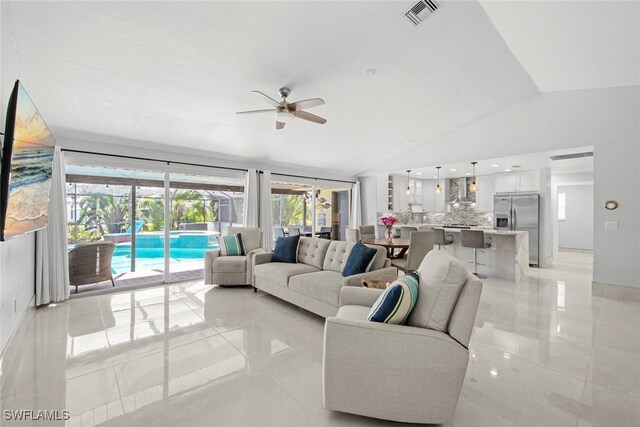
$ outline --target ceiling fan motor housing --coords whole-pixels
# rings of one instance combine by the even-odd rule
[[[288,87],[283,87],[278,90],[280,96],[285,99],[288,97],[291,91]]]

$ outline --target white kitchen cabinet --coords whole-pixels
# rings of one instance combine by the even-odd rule
[[[521,192],[532,192],[539,191],[539,170],[529,170],[531,171],[508,172],[496,174],[495,181],[495,192],[498,193]]]
[[[477,184],[476,199],[476,210],[480,212],[493,212],[493,199],[495,192],[495,175],[484,175],[482,176],[477,176],[476,179]]]
[[[519,191],[526,192],[535,192],[539,191],[540,185],[540,175],[538,170],[530,170],[528,171],[524,171],[518,172],[519,176]]]
[[[519,185],[519,178],[517,172],[509,172],[507,173],[500,173],[496,174],[495,183],[495,189],[497,193],[512,192],[518,191]]]

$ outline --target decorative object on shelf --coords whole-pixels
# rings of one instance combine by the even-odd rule
[[[618,208],[619,206],[619,205],[618,201],[614,200],[607,200],[604,205],[605,208],[609,210],[614,210]]]
[[[438,166],[436,167],[437,171],[437,184],[435,188],[435,192],[437,193],[441,193],[442,190],[441,187],[439,183],[439,175],[441,167],[442,166]]]
[[[411,170],[407,170],[407,183],[406,194],[409,195],[411,194],[410,183],[410,174]]]
[[[325,209],[327,209],[331,208],[331,204],[327,202],[327,200],[323,197],[317,198],[317,202],[316,209],[320,210],[319,211],[318,216],[318,225],[321,226],[326,226],[326,214]]]
[[[380,220],[387,229],[386,230],[386,239],[391,242],[393,236],[392,231],[392,226],[398,222],[398,218],[395,216],[387,214],[380,216]]]
[[[472,181],[469,188],[471,192],[476,192],[477,190],[476,178],[475,169],[475,165],[478,163],[475,161],[473,162],[471,162],[473,171],[472,174]]]

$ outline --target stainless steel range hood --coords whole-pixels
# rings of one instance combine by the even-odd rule
[[[472,204],[476,201],[469,198],[467,192],[467,177],[462,177],[460,178],[453,178],[449,179],[449,188],[451,192],[451,181],[457,181],[457,196],[454,200],[447,202],[450,204]]]

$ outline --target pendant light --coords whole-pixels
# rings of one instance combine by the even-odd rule
[[[436,166],[437,172],[437,184],[435,188],[435,192],[437,193],[441,193],[442,190],[440,185],[439,182],[439,174],[441,167],[442,166],[438,166],[437,168]]]
[[[476,178],[475,173],[475,165],[478,163],[474,161],[475,162],[471,162],[473,170],[472,175],[473,173],[472,180],[472,181],[469,188],[471,192],[476,192],[477,190]]]
[[[406,194],[409,195],[411,194],[410,183],[410,174],[411,170],[407,170],[407,183]]]

